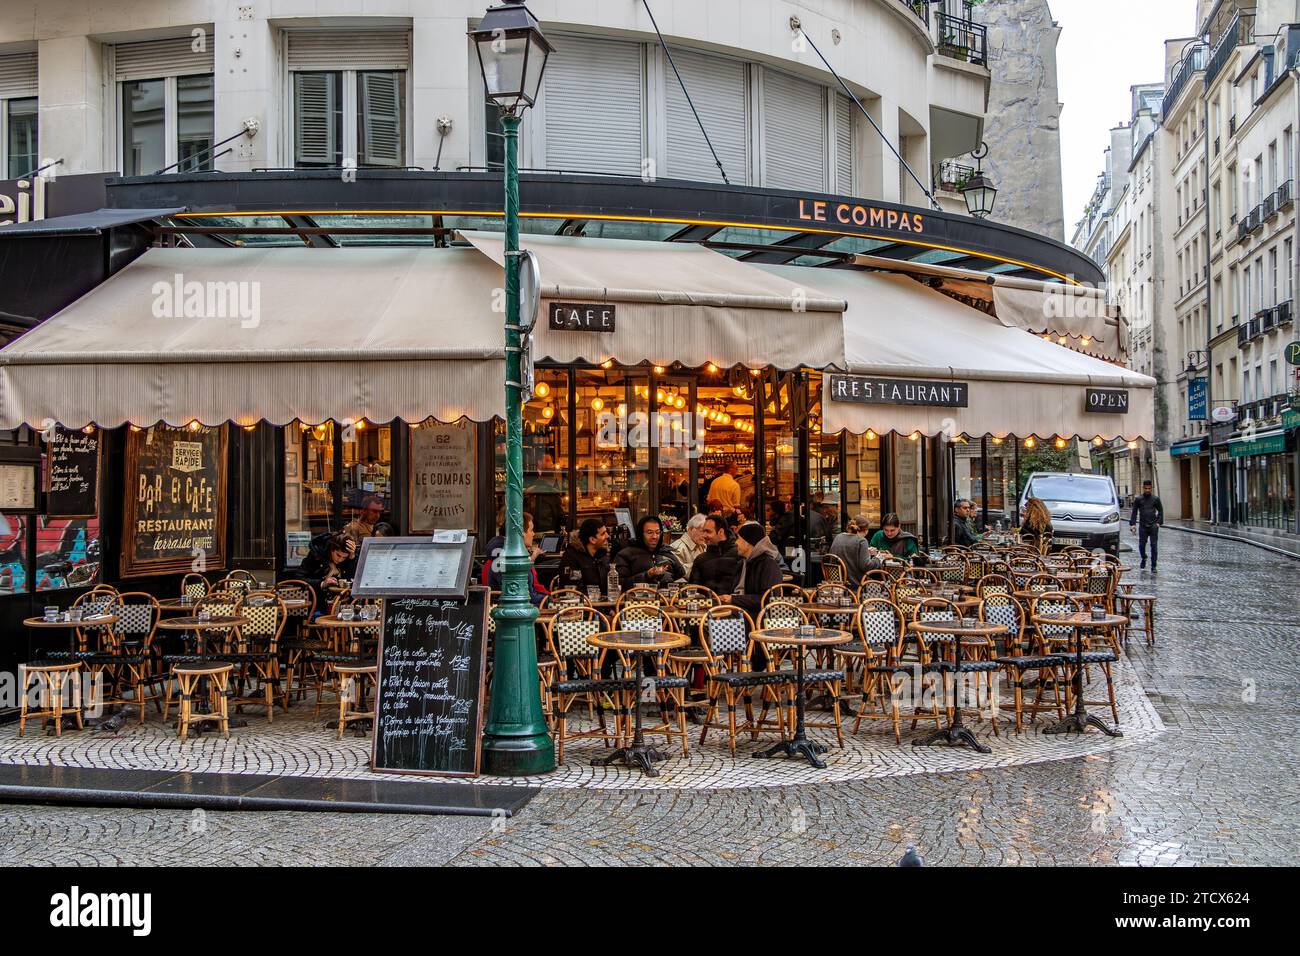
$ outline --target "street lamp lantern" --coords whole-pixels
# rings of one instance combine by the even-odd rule
[[[489,775],[522,776],[551,772],[555,767],[555,748],[542,713],[534,632],[537,611],[530,599],[531,559],[524,545],[523,430],[521,410],[531,378],[528,338],[533,317],[521,324],[521,274],[518,136],[522,110],[536,103],[546,60],[552,48],[541,33],[537,20],[521,2],[508,2],[488,9],[478,29],[470,32],[476,44],[487,95],[500,109],[504,158],[505,348],[505,417],[506,435],[505,540],[501,563],[501,598],[491,611],[496,625],[489,715],[483,733],[482,770]]]
[[[476,46],[487,97],[508,114],[515,115],[536,103],[547,59],[553,48],[542,33],[537,19],[520,0],[509,0],[498,6],[489,8],[477,29],[470,32]]]
[[[977,160],[977,170],[965,181],[960,190],[965,200],[970,215],[977,218],[986,218],[991,214],[998,190],[982,171],[982,159],[988,154],[988,146],[982,142],[979,147],[970,155]]]

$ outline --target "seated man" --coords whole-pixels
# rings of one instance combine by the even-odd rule
[[[719,595],[732,594],[739,577],[742,563],[734,539],[729,535],[725,519],[719,514],[712,514],[706,517],[702,529],[705,546],[704,552],[695,558],[687,583],[708,587]]]
[[[663,543],[662,525],[658,517],[653,515],[645,515],[638,522],[635,542],[619,551],[615,559],[615,568],[618,572],[622,589],[626,590],[636,584],[648,584],[656,587],[684,577],[684,571],[670,547]]]
[[[976,508],[972,500],[966,499],[958,499],[954,506],[953,533],[952,543],[959,546],[969,547],[975,545],[981,540],[982,536],[975,531],[975,520]]]
[[[610,539],[608,527],[598,518],[586,518],[580,525],[574,542],[569,544],[561,558],[558,570],[558,575],[561,586],[585,590],[590,587],[598,587],[603,594],[606,590],[610,566],[609,547]],[[611,599],[617,599],[617,595],[606,595]]]
[[[485,553],[488,559],[483,566],[482,583],[494,590],[501,591],[502,584],[503,556],[505,548],[506,527],[503,523],[497,536],[488,542]],[[534,523],[532,515],[526,512],[523,515],[524,530],[523,543],[531,562],[539,551],[534,545]],[[534,605],[538,605],[549,592],[538,580],[535,568],[529,567],[529,598]]]

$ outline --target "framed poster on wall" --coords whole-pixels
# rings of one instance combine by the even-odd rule
[[[410,499],[408,530],[412,535],[442,529],[474,529],[477,520],[475,474],[476,453],[475,426],[470,423],[445,424],[428,421],[410,429],[409,479]]]
[[[201,565],[205,570],[224,569],[226,561],[227,436],[225,426],[184,428],[161,425],[127,433],[125,480],[126,487],[120,574],[124,577],[186,572]]]

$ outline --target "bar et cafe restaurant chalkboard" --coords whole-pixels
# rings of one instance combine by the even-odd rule
[[[199,567],[208,570],[225,568],[227,439],[225,427],[178,428],[162,425],[127,432],[126,484],[121,577],[186,572]]]

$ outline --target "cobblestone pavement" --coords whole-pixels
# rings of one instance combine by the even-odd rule
[[[1296,862],[1300,816],[1292,796],[1300,758],[1287,730],[1300,715],[1295,689],[1300,672],[1300,623],[1291,615],[1300,565],[1246,545],[1166,531],[1161,575],[1129,578],[1159,594],[1157,646],[1130,641],[1131,686],[1148,700],[1154,723],[1119,747],[1092,746],[1072,757],[928,772],[923,768],[844,782],[714,789],[548,788],[512,820],[297,813],[208,813],[197,818],[185,811],[0,806],[0,863],[331,863],[582,864],[889,864],[914,842],[929,864],[1279,864]],[[1134,712],[1121,711],[1126,729]]]

